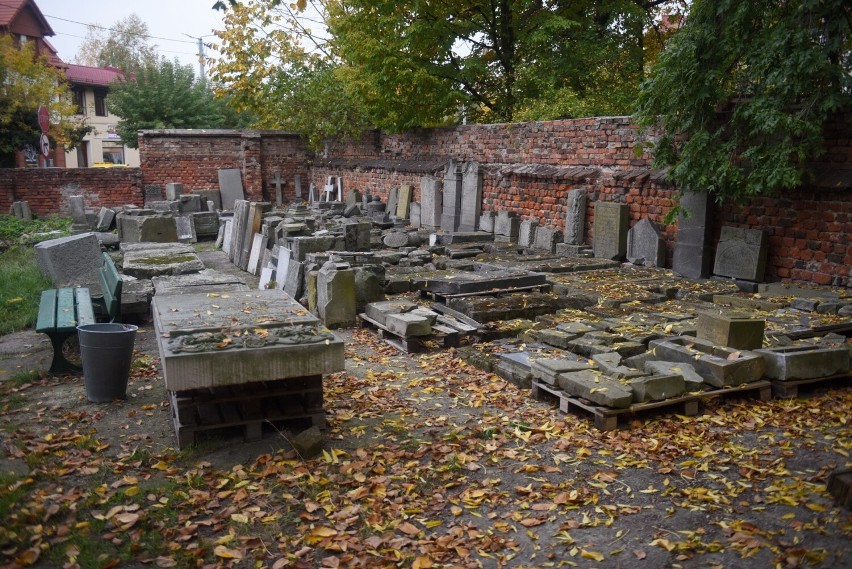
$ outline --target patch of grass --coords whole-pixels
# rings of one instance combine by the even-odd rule
[[[16,246],[0,253],[0,280],[3,284],[0,294],[0,335],[34,327],[37,316],[41,290],[52,288],[52,283],[39,272],[35,259],[35,251],[32,247]]]
[[[11,376],[0,384],[0,388],[5,389],[15,388],[30,383],[36,383],[42,379],[41,372],[34,370],[30,370],[17,373]]]

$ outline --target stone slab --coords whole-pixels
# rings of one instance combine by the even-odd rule
[[[206,293],[212,299],[231,292],[248,291],[249,289],[245,282],[237,277],[210,269],[205,269],[197,273],[169,276],[156,276],[151,279],[155,295],[193,294]]]
[[[535,241],[535,235],[539,225],[538,220],[525,220],[520,223],[518,242],[518,246],[525,248],[531,248]]]
[[[628,231],[626,256],[629,262],[646,266],[665,267],[666,253],[665,241],[659,235],[652,222],[647,218],[643,218]]]
[[[421,192],[420,196],[421,210],[421,226],[426,229],[433,230],[441,227],[441,217],[443,210],[443,204],[442,181],[432,176],[423,176],[421,179]]]
[[[50,279],[55,288],[81,286],[89,289],[94,295],[100,291],[98,272],[103,263],[102,252],[97,237],[93,232],[85,233],[43,241],[35,245],[36,262],[41,274]]]
[[[138,278],[151,278],[161,275],[176,275],[192,273],[197,273],[205,268],[203,263],[191,247],[177,244],[180,247],[186,247],[190,250],[181,249],[174,247],[153,247],[141,248],[133,250],[123,249],[124,255],[122,271],[126,274]]]
[[[449,160],[444,172],[443,185],[443,206],[440,227],[445,231],[455,231],[459,229],[462,191],[462,178],[456,164],[453,160]]]
[[[625,204],[597,201],[595,207],[593,248],[595,257],[616,260],[620,260],[625,257],[627,250],[627,238],[629,206]]]
[[[480,164],[474,161],[465,162],[462,173],[462,182],[458,229],[461,231],[475,231],[479,229],[479,221],[482,205],[482,175]]]
[[[638,403],[656,401],[662,401],[674,397],[682,396],[686,390],[686,386],[683,376],[675,374],[671,375],[656,375],[634,378],[629,380],[629,385],[633,395],[633,400]]]
[[[182,183],[167,183],[165,188],[166,192],[166,200],[169,201],[179,200],[183,193],[184,187]]]
[[[733,313],[721,311],[702,311],[698,313],[697,332],[697,337],[711,342],[717,345],[738,349],[750,350],[762,348],[764,339],[764,332],[766,321],[762,319],[746,317]]]
[[[848,347],[800,346],[788,346],[754,350],[764,358],[766,365],[765,377],[783,381],[820,378],[849,372],[850,366],[850,353]]]
[[[344,370],[344,343],[321,326],[316,317],[306,312],[304,308],[283,292],[274,289],[233,293],[226,298],[217,298],[214,309],[207,294],[167,295],[153,297],[152,308],[166,389],[176,391],[327,374]]]
[[[247,272],[253,275],[259,275],[260,263],[263,252],[266,248],[268,239],[264,234],[257,233],[253,236],[251,250],[247,267]]]
[[[712,260],[712,201],[708,193],[685,191],[681,197],[680,205],[683,210],[679,215],[677,224],[678,230],[673,259],[672,267],[673,271],[683,276],[695,279],[704,278],[710,275]]]
[[[688,363],[652,360],[644,362],[644,368],[647,373],[658,375],[680,375],[683,379],[686,392],[694,392],[703,391],[705,387],[704,379],[696,372],[694,367]]]
[[[751,281],[762,281],[764,276],[768,250],[768,233],[764,230],[723,226],[717,248],[713,271],[715,275]]]
[[[396,211],[396,215],[398,219],[409,219],[410,207],[413,194],[412,186],[407,185],[403,185],[399,188],[398,195],[398,201]]]
[[[585,236],[585,224],[587,201],[587,194],[586,190],[580,189],[575,189],[568,192],[566,208],[565,233],[565,237],[564,244],[580,246],[584,244]]]
[[[242,174],[240,169],[218,169],[219,190],[221,197],[222,208],[228,210],[233,209],[236,200],[245,200],[245,195],[242,180]]]
[[[538,273],[528,273],[524,271],[497,270],[480,272],[466,271],[448,271],[424,278],[415,276],[411,281],[413,288],[423,291],[446,295],[463,294],[498,289],[504,289],[537,286],[546,284],[546,276]]]
[[[649,347],[657,359],[691,364],[695,370],[709,385],[722,388],[735,386],[758,380],[764,374],[765,366],[763,357],[756,353],[717,346],[707,341],[696,338],[677,337],[650,341]]]
[[[580,397],[601,405],[614,408],[628,408],[633,400],[633,393],[629,388],[617,381],[606,377],[594,370],[583,370],[581,371],[559,374],[558,386],[569,395]]]

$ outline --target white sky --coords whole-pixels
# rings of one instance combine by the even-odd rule
[[[171,60],[177,57],[183,65],[190,64],[198,73],[197,40],[184,36],[188,34],[194,38],[202,36],[205,43],[212,42],[211,30],[215,28],[221,29],[222,12],[211,9],[216,0],[36,0],[37,5],[57,35],[47,38],[57,50],[60,57],[67,62],[74,62],[79,46],[87,32],[86,24],[94,23],[107,28],[134,12],[147,24],[151,38],[148,42],[157,46],[159,54]],[[205,55],[214,55],[205,47]]]

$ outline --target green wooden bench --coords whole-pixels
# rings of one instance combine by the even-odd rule
[[[99,271],[99,281],[103,295],[102,299],[97,301],[108,316],[110,322],[120,322],[121,318],[121,307],[122,281],[117,269],[112,259],[107,253],[103,253],[103,264]]]
[[[51,341],[53,349],[53,358],[50,369],[50,373],[80,372],[81,368],[67,360],[63,353],[63,346],[68,339],[76,334],[78,325],[95,324],[95,318],[92,302],[88,288],[63,288],[46,290],[42,292],[36,326],[36,331],[47,334]]]
[[[49,372],[56,373],[81,372],[81,368],[66,359],[63,353],[63,347],[66,341],[77,333],[77,325],[95,324],[96,320],[93,303],[88,288],[61,288],[42,291],[35,331],[49,335],[53,349],[53,358]],[[110,322],[118,322],[120,318],[120,306],[122,282],[114,263],[107,253],[103,253],[103,266],[99,270],[99,278],[103,294],[101,305]]]

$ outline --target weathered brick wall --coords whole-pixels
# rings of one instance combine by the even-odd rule
[[[127,204],[143,206],[142,177],[142,169],[126,167],[122,168],[83,168],[79,169],[51,168],[27,169],[0,169],[0,212],[7,213],[12,201],[28,201],[31,209],[38,216],[45,216],[51,214],[66,214],[68,210],[68,197],[75,195],[84,195],[88,207],[117,207]]]
[[[144,183],[182,182],[188,189],[218,186],[218,168],[241,168],[249,198],[275,200],[273,180],[278,173],[284,181],[284,198],[294,198],[293,177],[301,174],[304,196],[311,181],[321,190],[328,175],[344,177],[344,187],[387,198],[389,188],[407,184],[413,186],[415,199],[419,199],[420,177],[427,174],[441,175],[447,160],[480,162],[483,167],[483,210],[509,209],[526,219],[535,218],[541,223],[563,227],[568,191],[579,187],[589,191],[586,234],[588,243],[593,242],[594,203],[597,199],[629,204],[631,224],[646,216],[655,223],[666,242],[670,263],[678,228],[663,225],[663,219],[676,200],[676,192],[651,165],[650,155],[635,153],[641,135],[628,116],[512,124],[475,125],[415,130],[395,135],[372,131],[359,140],[330,144],[321,155],[314,156],[296,136],[282,132],[184,131],[150,131],[140,137]],[[793,279],[852,287],[849,271],[852,260],[849,241],[852,201],[852,114],[827,124],[826,152],[819,160],[816,179],[801,191],[788,192],[776,198],[758,198],[745,205],[722,204],[714,207],[716,238],[723,224],[766,229],[771,235],[767,279]]]
[[[234,168],[242,170],[243,184],[247,199],[275,201],[275,191],[272,182],[277,172],[287,183],[284,187],[286,195],[294,196],[293,178],[300,173],[307,189],[309,160],[312,155],[301,138],[291,133],[276,131],[189,130],[153,130],[141,132],[139,138],[140,158],[144,174],[142,183],[163,185],[173,182],[182,183],[186,192],[195,189],[218,188],[218,169]]]

